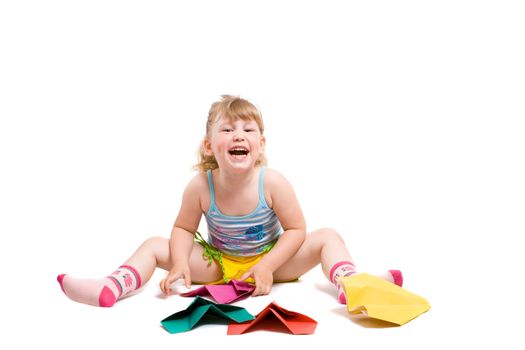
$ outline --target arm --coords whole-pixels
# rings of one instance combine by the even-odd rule
[[[170,258],[172,263],[172,267],[167,276],[160,283],[160,288],[165,295],[169,295],[171,284],[183,277],[187,289],[191,286],[191,276],[189,264],[190,255],[193,247],[194,235],[198,228],[202,214],[199,195],[200,187],[199,174],[189,183],[184,192],[181,207],[171,233],[171,237],[169,242],[170,252]]]
[[[271,205],[277,216],[282,226],[284,231],[272,250],[263,257],[260,262],[251,268],[242,278],[243,279],[252,276],[257,284],[253,296],[269,294],[273,281],[273,273],[296,253],[304,241],[306,234],[306,226],[304,217],[294,191],[290,183],[281,175],[274,171],[269,169],[267,173],[268,178],[265,182],[265,187],[269,192],[271,200]]]

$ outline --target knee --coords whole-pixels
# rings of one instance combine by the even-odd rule
[[[168,239],[164,237],[156,236],[154,236],[147,239],[143,242],[142,246],[146,246],[152,248],[154,248],[165,245],[168,243]]]
[[[331,228],[322,228],[314,232],[319,238],[320,239],[325,242],[339,242],[344,245],[344,241],[341,235],[335,230]]]

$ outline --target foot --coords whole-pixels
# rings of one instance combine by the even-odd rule
[[[64,293],[72,300],[77,302],[95,306],[106,307],[110,307],[114,305],[119,294],[117,287],[113,281],[107,278],[97,280],[95,279],[77,279],[67,275],[63,274],[56,277]]]
[[[403,282],[403,276],[401,271],[399,270],[390,270],[382,274],[377,276],[397,285],[402,288]],[[341,304],[346,304],[346,298],[344,288],[341,284],[337,283],[338,291],[338,299]]]

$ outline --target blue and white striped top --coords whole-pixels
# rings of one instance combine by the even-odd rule
[[[268,250],[273,246],[279,237],[282,231],[281,225],[274,211],[268,205],[264,197],[263,182],[265,167],[261,167],[259,175],[259,201],[257,207],[252,213],[242,216],[230,216],[222,214],[215,204],[215,196],[211,170],[208,170],[207,174],[210,191],[210,206],[205,215],[208,227],[208,242],[213,246],[225,254],[239,256],[250,256],[257,255]]]

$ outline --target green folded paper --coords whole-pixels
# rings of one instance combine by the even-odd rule
[[[189,306],[184,310],[175,313],[167,317],[161,321],[162,326],[170,333],[172,334],[189,331],[195,327],[201,320],[215,322],[219,319],[223,322],[230,323],[238,323],[253,320],[254,316],[250,314],[247,310],[241,307],[224,304],[217,304],[203,298],[197,296]]]

